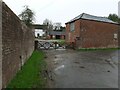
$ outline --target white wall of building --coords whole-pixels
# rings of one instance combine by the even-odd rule
[[[38,34],[41,36],[43,36],[44,33],[42,29],[35,29],[35,36],[36,38]]]

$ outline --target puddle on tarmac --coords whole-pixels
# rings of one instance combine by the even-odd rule
[[[54,70],[56,71],[61,69],[65,67],[66,66],[62,65],[58,67]]]
[[[60,51],[61,50],[67,50],[65,49],[55,49]]]

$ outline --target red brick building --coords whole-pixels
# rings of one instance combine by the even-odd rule
[[[49,39],[63,39],[64,41],[65,37],[65,32],[61,31],[50,31],[49,34]]]
[[[60,27],[56,29],[57,28],[53,28],[53,30],[47,32],[48,38],[49,39],[61,39],[65,40],[65,27],[60,26]]]
[[[119,26],[120,26],[119,24],[108,19],[104,17],[100,17],[87,14],[83,13],[73,19],[66,23],[66,43],[71,44],[71,43],[77,48],[111,48],[118,47],[118,34]]]

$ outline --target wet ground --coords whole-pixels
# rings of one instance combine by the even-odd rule
[[[48,83],[48,87],[53,88],[118,88],[118,52],[120,52],[120,51],[116,50],[112,51],[108,50],[109,51],[84,51],[66,50],[46,50],[46,57],[48,57],[44,60],[46,60],[48,64],[48,68],[51,73],[50,75],[50,79]]]

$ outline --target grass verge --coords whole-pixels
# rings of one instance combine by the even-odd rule
[[[45,84],[45,80],[42,76],[42,73],[41,73],[44,67],[45,68],[46,68],[46,64],[44,60],[43,61],[45,54],[41,51],[34,51],[32,55],[23,66],[22,69],[23,70],[18,71],[18,73],[16,75],[11,81],[8,85],[7,88],[44,88]]]
[[[100,50],[98,51],[109,50],[120,50],[120,48],[82,48],[77,50],[78,51],[97,51]]]
[[[65,45],[65,40],[60,40],[59,39],[58,44],[63,45]]]

